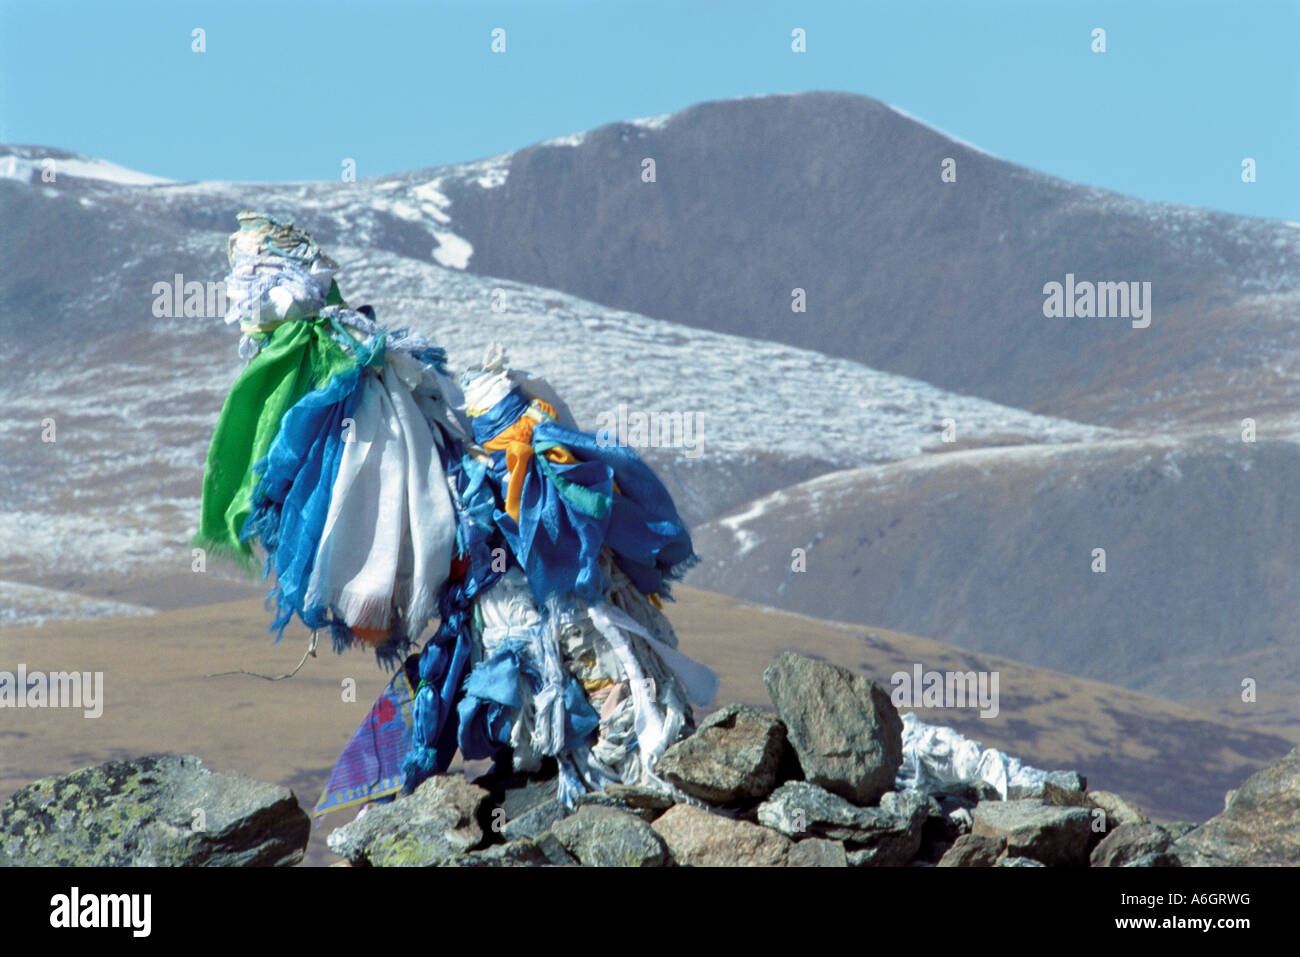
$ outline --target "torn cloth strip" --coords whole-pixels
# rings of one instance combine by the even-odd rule
[[[608,636],[614,630],[618,629],[638,636],[644,640],[678,679],[690,700],[699,705],[704,705],[713,699],[718,687],[718,676],[711,669],[656,637],[624,611],[607,600],[590,608],[590,616],[600,631]]]
[[[465,693],[458,706],[460,748],[464,757],[471,760],[492,757],[511,744],[514,722],[526,695],[535,703],[547,689],[547,681],[534,657],[533,641],[513,639],[494,655],[475,666],[465,681]],[[557,756],[568,750],[586,747],[600,720],[575,679],[565,671],[556,677],[560,686],[556,691],[554,707],[535,711],[533,737],[541,739],[541,754]]]
[[[678,577],[697,560],[687,530],[661,481],[632,448],[606,445],[595,436],[559,425],[546,403],[528,401],[516,387],[472,421],[475,437],[493,456],[492,475],[506,504],[494,517],[523,568],[538,604],[559,596],[574,595],[588,602],[599,602],[608,594],[610,583],[598,564],[601,551],[607,544],[620,568],[644,594],[668,594],[670,580]]]
[[[413,728],[413,693],[411,679],[415,672],[415,656],[411,656],[404,668],[398,670],[354,734],[339,758],[314,810],[317,815],[376,800],[400,792],[404,779],[400,765],[410,745]]]
[[[404,793],[410,793],[428,776],[446,771],[458,747],[459,722],[452,716],[463,693],[463,680],[469,667],[473,643],[473,608],[476,597],[499,580],[503,572],[493,553],[501,539],[492,525],[475,520],[494,510],[494,485],[484,480],[484,471],[469,459],[448,459],[447,471],[455,491],[457,555],[438,597],[439,626],[420,653],[414,703],[414,728],[410,748],[403,763]]]
[[[438,591],[447,577],[455,541],[456,520],[439,449],[445,440],[425,417],[391,361],[379,370],[365,370],[348,440],[344,444],[306,600],[308,615],[329,614],[374,647],[391,646],[398,654],[420,634],[435,609]]]
[[[612,502],[605,542],[614,554],[619,567],[644,595],[669,595],[669,582],[678,579],[697,562],[689,533],[668,492],[658,477],[632,447],[604,444],[595,435],[570,429],[556,422],[542,422],[533,430],[534,443],[539,449],[561,444],[581,461],[599,461],[610,471],[616,491]],[[546,462],[546,470],[566,479],[578,474],[574,467]]]
[[[288,411],[266,458],[253,467],[262,475],[253,496],[253,508],[240,538],[256,537],[267,552],[264,578],[274,572],[277,580],[269,598],[274,598],[278,611],[269,629],[280,638],[295,612],[308,628],[326,628],[329,622],[319,608],[310,614],[304,606],[309,577],[313,571],[346,436],[345,424],[354,414],[358,399],[361,370],[359,366],[335,376],[326,386],[307,394]]]

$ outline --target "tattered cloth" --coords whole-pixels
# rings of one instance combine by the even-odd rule
[[[499,348],[457,383],[446,373],[444,352],[415,333],[381,327],[368,307],[348,308],[333,277],[337,267],[306,233],[256,211],[243,211],[229,245],[230,322],[239,322],[246,365],[226,398],[208,452],[196,544],[251,567],[254,543],[265,551],[264,578],[274,577],[272,632],[279,637],[294,617],[313,630],[329,629],[335,649],[370,646],[382,664],[397,667],[435,616],[438,629],[397,673],[345,750],[317,810],[326,811],[412,789],[428,776],[445,770],[458,749],[469,757],[510,755],[518,768],[555,756],[560,770],[559,797],[570,806],[580,793],[619,780],[667,789],[653,768],[663,750],[692,726],[690,698],[703,705],[717,688],[714,675],[682,654],[658,602],[695,559],[689,534],[662,482],[634,451],[578,430],[556,395],[549,401],[522,386],[533,381],[507,367]]]
[[[403,786],[402,760],[409,747],[413,726],[412,698],[415,656],[411,656],[404,667],[398,670],[354,734],[338,760],[315,807],[317,815],[383,799],[397,794]]]

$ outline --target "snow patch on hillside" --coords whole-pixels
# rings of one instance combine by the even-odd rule
[[[433,257],[439,264],[449,268],[462,270],[466,269],[473,251],[472,244],[452,232],[435,231],[433,235],[440,245],[433,251]]]
[[[627,121],[631,124],[644,129],[655,130],[663,129],[669,122],[674,114],[672,113],[666,113],[648,117],[635,118]]]
[[[544,147],[576,147],[581,145],[585,140],[587,136],[587,131],[582,131],[555,137],[540,142],[538,145]]]
[[[41,625],[51,621],[151,615],[155,611],[142,606],[108,600],[91,598],[70,592],[0,580],[0,627],[15,627]]]
[[[79,156],[68,158],[13,153],[0,157],[0,178],[12,179],[32,184],[43,184],[42,174],[47,167],[47,159],[51,162],[50,168],[55,178],[53,182],[44,184],[57,186],[60,177],[92,180],[127,186],[150,186],[168,184],[174,181],[126,168],[104,160]]]
[[[447,349],[452,370],[478,361],[489,343],[503,342],[513,365],[546,379],[573,411],[582,429],[596,430],[604,418],[633,413],[692,416],[696,451],[674,446],[653,449],[658,461],[743,476],[771,458],[823,462],[836,469],[917,456],[935,444],[944,417],[956,418],[965,439],[1014,434],[1035,442],[1078,442],[1105,436],[1106,430],[997,405],[809,350],[706,331],[599,305],[553,290],[459,271],[472,249],[453,233],[445,233],[439,248],[449,268],[385,252],[330,248],[340,263],[339,283],[347,300],[372,303],[382,324],[422,332]],[[0,459],[0,575],[59,587],[69,567],[87,569],[87,577],[188,570],[206,451],[221,404],[242,366],[235,353],[238,335],[214,319],[151,319],[133,325],[131,348],[88,348],[75,363],[31,370],[17,352],[0,377],[0,446],[10,451]],[[868,396],[880,403],[867,412],[843,408],[842,395]],[[48,416],[58,423],[57,442],[40,442],[38,424]],[[86,290],[76,309],[86,309],[109,289]],[[692,493],[708,506],[708,485]]]

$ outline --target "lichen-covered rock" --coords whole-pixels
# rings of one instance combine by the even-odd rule
[[[551,831],[557,839],[583,866],[630,867],[650,867],[663,865],[667,856],[664,843],[650,825],[634,815],[615,808],[590,805],[578,808],[574,814],[558,822]]]
[[[1295,748],[1284,757],[1258,771],[1227,797],[1224,811],[1179,838],[1173,847],[1185,866],[1300,866],[1300,748]]]
[[[785,836],[773,830],[745,821],[733,819],[692,805],[677,804],[658,818],[652,826],[663,839],[674,862],[681,866],[782,866],[793,843]]]
[[[1091,836],[1091,814],[1087,808],[1048,806],[1036,800],[1026,799],[1001,802],[983,802],[974,809],[972,834],[1005,839],[1007,854],[1012,857],[1028,857],[1050,866],[1086,866]]]
[[[848,862],[845,847],[842,842],[818,838],[810,838],[795,843],[787,854],[785,863],[787,867],[848,867]]]
[[[327,838],[329,849],[354,863],[376,866],[437,866],[456,862],[458,856],[486,843],[480,819],[489,795],[487,791],[469,782],[461,775],[436,775],[423,782],[412,794],[387,804],[375,806],[352,822],[334,830]]]
[[[1039,861],[1028,857],[1007,855],[998,859],[994,866],[997,867],[1045,867],[1046,865]]]
[[[0,859],[13,866],[288,866],[300,862],[310,835],[310,821],[290,789],[258,781],[238,772],[212,772],[194,755],[157,755],[117,761],[34,782],[13,794],[0,809]]]
[[[938,862],[937,867],[993,867],[1005,850],[1005,840],[999,837],[970,834],[964,834],[958,838]]]
[[[772,791],[785,745],[786,734],[784,725],[774,716],[747,705],[732,703],[708,716],[692,735],[672,745],[661,757],[656,767],[658,774],[688,794],[712,804],[721,805],[762,798]]]
[[[1182,865],[1177,856],[1169,850],[1174,838],[1163,827],[1148,822],[1143,824],[1124,824],[1109,832],[1090,854],[1090,864],[1094,867],[1156,866],[1175,867]]]
[[[764,671],[763,678],[772,700],[787,729],[787,737],[798,758],[805,779],[860,805],[872,805],[894,786],[895,777],[902,762],[902,721],[885,688],[842,667],[786,652]]]

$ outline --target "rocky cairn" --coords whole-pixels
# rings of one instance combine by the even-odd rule
[[[1043,784],[1002,796],[981,781],[932,794],[893,788],[902,760],[902,721],[884,688],[844,668],[787,652],[763,672],[776,714],[737,703],[720,708],[664,754],[657,771],[679,795],[621,785],[581,797],[572,811],[557,801],[554,767],[533,774],[445,775],[429,779],[411,795],[371,809],[328,835],[328,846],[351,866],[525,866],[1080,867],[1300,865],[1300,748],[1258,772],[1227,797],[1224,812],[1204,824],[1153,824],[1137,806],[1108,791],[1088,792],[1084,777],[1072,771],[1051,772]],[[191,755],[116,762],[37,782],[14,794],[0,810],[0,864],[81,864],[282,865],[300,862],[309,834],[308,820],[289,791],[233,774],[213,774]],[[204,830],[194,828],[198,808],[206,809]]]
[[[693,734],[672,746],[658,763],[658,774],[681,792],[677,801],[656,791],[620,786],[584,796],[570,813],[555,798],[554,771],[536,774],[431,780],[403,801],[380,807],[329,835],[329,846],[354,866],[402,863],[466,866],[556,865],[621,866],[889,866],[1004,867],[1171,866],[1239,860],[1223,848],[1210,856],[1211,835],[1245,835],[1263,817],[1276,829],[1300,819],[1300,807],[1262,795],[1286,794],[1275,772],[1267,789],[1242,785],[1238,823],[1154,825],[1136,806],[1114,793],[1088,792],[1085,778],[1074,771],[1054,771],[1040,787],[1013,790],[1006,800],[980,781],[941,794],[894,790],[902,758],[902,721],[885,688],[842,667],[787,652],[763,673],[776,713],[730,703],[704,719]],[[415,836],[433,817],[420,808],[448,805],[431,833]],[[1271,839],[1262,835],[1243,854],[1257,853]],[[1300,785],[1300,766],[1280,776]]]

